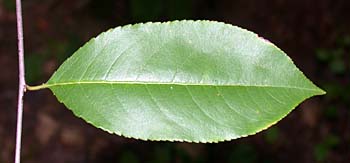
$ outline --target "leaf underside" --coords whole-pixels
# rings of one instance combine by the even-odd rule
[[[109,30],[92,39],[69,58],[61,66],[44,86],[50,88],[59,100],[63,103],[77,115],[93,125],[111,133],[144,140],[159,140],[197,142],[216,142],[234,139],[254,134],[274,124],[284,117],[300,103],[311,96],[325,94],[322,90],[317,87],[300,72],[287,55],[271,43],[260,38],[256,34],[232,25],[210,21],[176,21],[164,23],[151,23],[130,25]]]

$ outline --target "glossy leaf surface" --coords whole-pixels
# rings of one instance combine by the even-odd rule
[[[138,24],[115,28],[108,31],[91,40],[76,52],[64,63],[44,86],[50,88],[59,100],[63,103],[77,115],[95,126],[111,133],[144,140],[160,140],[198,142],[215,142],[233,139],[253,134],[269,127],[284,117],[300,103],[311,96],[325,94],[322,90],[318,88],[299,71],[287,55],[271,43],[260,38],[255,34],[244,29],[223,23],[207,21],[174,21],[176,22]]]

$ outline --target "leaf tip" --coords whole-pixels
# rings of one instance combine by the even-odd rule
[[[319,93],[320,91],[319,95],[324,95],[328,93],[324,90],[319,88]]]

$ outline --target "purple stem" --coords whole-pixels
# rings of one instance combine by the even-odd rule
[[[25,73],[24,66],[24,53],[23,32],[22,12],[21,1],[21,0],[16,0],[16,5],[17,25],[18,46],[18,51],[19,71],[19,75],[18,98],[18,102],[17,111],[18,109],[17,118],[16,141],[15,159],[15,163],[20,163],[21,142],[22,131],[22,127],[23,107],[23,97],[25,90],[25,80],[24,71]]]

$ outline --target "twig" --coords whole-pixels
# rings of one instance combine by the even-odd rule
[[[16,141],[15,159],[15,163],[20,163],[21,142],[22,131],[22,127],[23,107],[23,97],[25,90],[25,80],[24,71],[25,73],[24,66],[24,53],[23,32],[22,12],[21,1],[21,0],[16,0],[16,5],[17,25],[18,46],[18,53],[19,71],[19,75],[18,98],[18,102],[17,111],[18,109],[17,118]]]

